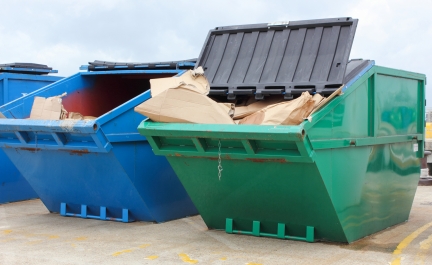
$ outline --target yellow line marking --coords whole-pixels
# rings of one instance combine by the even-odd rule
[[[145,244],[138,246],[138,247],[142,249],[143,248],[145,248],[151,245],[152,244]]]
[[[147,257],[144,259],[154,260],[158,258],[158,256],[156,255],[152,255]]]
[[[223,257],[221,258],[219,259],[223,261],[227,260],[227,257]]]
[[[427,239],[421,242],[420,243],[420,249],[424,250],[428,250],[432,245],[432,235],[430,235]]]
[[[83,236],[75,238],[75,240],[80,241],[88,240],[87,239],[87,237]]]
[[[3,233],[7,235],[8,234],[12,233],[12,230],[4,230]]]
[[[133,251],[132,249],[124,249],[126,250],[119,251],[112,254],[112,256],[118,256],[125,253],[129,253]]]
[[[76,245],[72,243],[71,246],[75,248],[76,246]]]
[[[57,235],[51,235],[47,237],[50,239],[56,239],[60,237]]]
[[[196,260],[190,259],[190,258],[187,254],[183,253],[179,253],[181,254],[178,254],[182,261],[186,263],[193,264],[194,264],[198,263],[198,260]]]
[[[152,244],[144,244],[140,245],[138,247],[134,247],[129,249],[122,250],[114,253],[111,255],[115,257],[126,253],[130,253],[136,250],[145,248],[151,245]]]
[[[432,222],[431,222],[427,224],[426,224],[419,228],[415,231],[409,235],[400,242],[395,250],[394,249],[393,255],[394,257],[392,263],[391,261],[391,265],[400,265],[401,263],[401,255],[403,250],[419,235],[427,229],[432,226]]]
[[[432,245],[432,236],[431,234],[428,238],[419,243],[420,247],[420,251],[417,253],[416,258],[416,264],[425,264],[425,260],[429,249]]]

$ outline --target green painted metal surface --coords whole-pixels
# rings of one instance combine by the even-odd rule
[[[374,66],[345,90],[344,94],[335,98],[308,120],[297,126],[224,125],[159,123],[144,121],[138,128],[139,132],[146,136],[156,154],[166,156],[209,228],[223,230],[227,232],[307,241],[321,240],[350,242],[407,220],[410,212],[419,177],[420,167],[419,158],[423,156],[425,75]],[[219,153],[222,167],[221,178],[218,177]]]

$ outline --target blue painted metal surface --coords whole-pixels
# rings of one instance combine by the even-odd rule
[[[26,94],[59,80],[63,77],[55,76],[39,75],[42,73],[57,73],[57,70],[20,68],[12,67],[1,67],[0,80],[0,106],[21,97]],[[0,150],[0,204],[36,198],[38,197],[37,195],[25,179],[2,150]],[[38,74],[38,75],[26,74],[21,74],[22,71]]]
[[[342,89],[342,92],[344,92],[356,82],[363,76],[375,65],[375,61],[373,60],[371,60],[369,64],[365,67],[355,76],[344,85]]]
[[[149,79],[153,78],[174,76],[186,70],[128,70],[85,72],[80,72],[1,107],[0,111],[9,119],[0,119],[0,146],[27,179],[49,211],[58,212],[64,216],[69,216],[126,222],[137,220],[162,222],[197,214],[196,209],[165,157],[155,156],[145,137],[138,134],[136,127],[144,117],[134,111],[134,107],[150,98]],[[98,117],[92,120],[31,120],[25,119],[30,113],[34,96],[50,97],[64,93],[69,94],[62,99],[66,110]]]

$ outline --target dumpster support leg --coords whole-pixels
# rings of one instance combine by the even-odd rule
[[[253,229],[252,234],[255,236],[259,237],[260,235],[260,222],[258,221],[253,221]]]
[[[60,215],[65,216],[66,216],[66,203],[61,203],[60,211]]]
[[[285,224],[282,223],[278,223],[277,237],[281,239],[285,239]]]
[[[232,234],[233,232],[233,219],[227,218],[226,219],[226,230],[225,228],[226,233]]]
[[[127,223],[128,222],[133,221],[133,220],[129,218],[129,213],[128,209],[122,209],[122,217],[120,218],[107,217],[107,207],[105,206],[100,206],[100,216],[92,215],[88,215],[87,212],[87,205],[81,205],[81,214],[67,213],[67,204],[63,202],[62,202],[60,206],[60,215],[63,216],[72,216],[77,217],[94,219],[105,220],[119,221]]]
[[[106,207],[102,206],[100,208],[100,218],[101,220],[105,220],[107,219],[106,212]]]
[[[306,241],[309,242],[314,242],[314,227],[308,226],[307,225],[306,232]]]
[[[289,236],[285,234],[286,229],[286,225],[282,223],[278,223],[277,230],[277,234],[266,233],[260,232],[260,221],[253,221],[252,232],[248,231],[236,230],[234,228],[234,223],[232,218],[226,218],[225,232],[231,234],[235,233],[248,235],[269,237],[273,238],[286,239],[302,241],[310,242],[314,242],[314,227],[310,226],[306,226],[306,237]]]
[[[87,206],[85,205],[81,205],[81,218],[87,218]]]
[[[121,221],[125,223],[129,222],[128,213],[128,209],[123,209],[122,212],[122,219]]]

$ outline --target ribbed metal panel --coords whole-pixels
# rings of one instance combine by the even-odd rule
[[[317,92],[325,95],[331,93],[337,88],[342,85],[358,20],[350,18],[336,18],[291,22],[284,24],[260,24],[224,27],[219,27],[210,31],[197,63],[197,66],[203,66],[211,86],[211,94],[227,95],[231,99],[240,94],[255,94],[259,100],[265,95],[276,94],[284,94],[287,99],[304,91]]]

